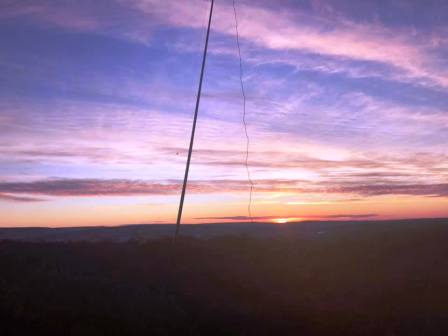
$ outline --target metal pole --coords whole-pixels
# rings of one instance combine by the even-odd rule
[[[189,149],[185,171],[182,190],[177,217],[175,234],[174,239],[174,243],[177,240],[179,233],[182,215],[184,201],[188,179],[188,177],[191,159],[194,141],[195,132],[198,113],[201,95],[202,85],[206,60],[208,45],[212,16],[214,4],[214,0],[211,0],[211,5],[208,23],[205,45],[203,55],[199,84],[197,95],[192,129],[190,141]]]

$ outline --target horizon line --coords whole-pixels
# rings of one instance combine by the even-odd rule
[[[239,224],[251,224],[283,226],[292,224],[311,223],[318,223],[351,222],[355,223],[364,222],[393,222],[414,221],[437,220],[448,220],[448,217],[419,217],[415,218],[407,218],[385,219],[349,219],[345,220],[337,219],[323,219],[325,220],[314,219],[299,221],[282,222],[282,223],[270,221],[251,221],[253,222],[245,221],[212,222],[200,223],[186,223],[181,225],[184,226],[216,225]],[[136,226],[175,226],[177,223],[142,223],[138,224],[130,224],[108,225],[64,226],[22,226],[0,227],[0,230],[5,229],[82,229],[105,228],[122,228]]]

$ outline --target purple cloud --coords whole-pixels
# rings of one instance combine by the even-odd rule
[[[10,194],[14,196],[3,196],[4,199],[14,197],[18,194],[57,196],[120,196],[143,195],[177,195],[180,191],[180,181],[168,181],[164,183],[150,181],[117,179],[106,180],[98,179],[51,179],[31,182],[0,182],[0,191],[1,195]],[[355,184],[351,182],[343,182],[332,184],[323,182],[313,183],[301,180],[255,180],[255,192],[264,192],[309,193],[326,193],[355,194],[367,197],[385,195],[406,195],[440,197],[448,197],[448,184],[374,184]],[[201,194],[216,193],[239,193],[248,191],[248,182],[243,180],[196,180],[190,182],[188,186],[188,192]]]

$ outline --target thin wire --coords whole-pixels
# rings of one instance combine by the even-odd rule
[[[251,177],[249,166],[249,158],[250,140],[247,127],[246,114],[246,97],[244,85],[243,80],[243,68],[239,36],[238,22],[237,13],[235,2],[235,0],[232,1],[233,7],[235,21],[236,41],[238,50],[239,60],[240,78],[241,90],[243,98],[243,114],[242,118],[246,139],[246,152],[245,163],[248,181],[250,185],[249,199],[248,206],[248,215],[251,222],[253,222],[252,211],[251,213],[252,201],[252,197],[254,185],[253,181]]]

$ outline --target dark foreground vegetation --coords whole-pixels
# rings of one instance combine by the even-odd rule
[[[0,241],[0,335],[281,335],[448,335],[448,224],[439,223],[388,225],[374,224],[312,236],[258,238],[254,237],[219,237],[204,239],[185,238],[179,241],[174,255],[170,239],[153,241],[48,243]]]

